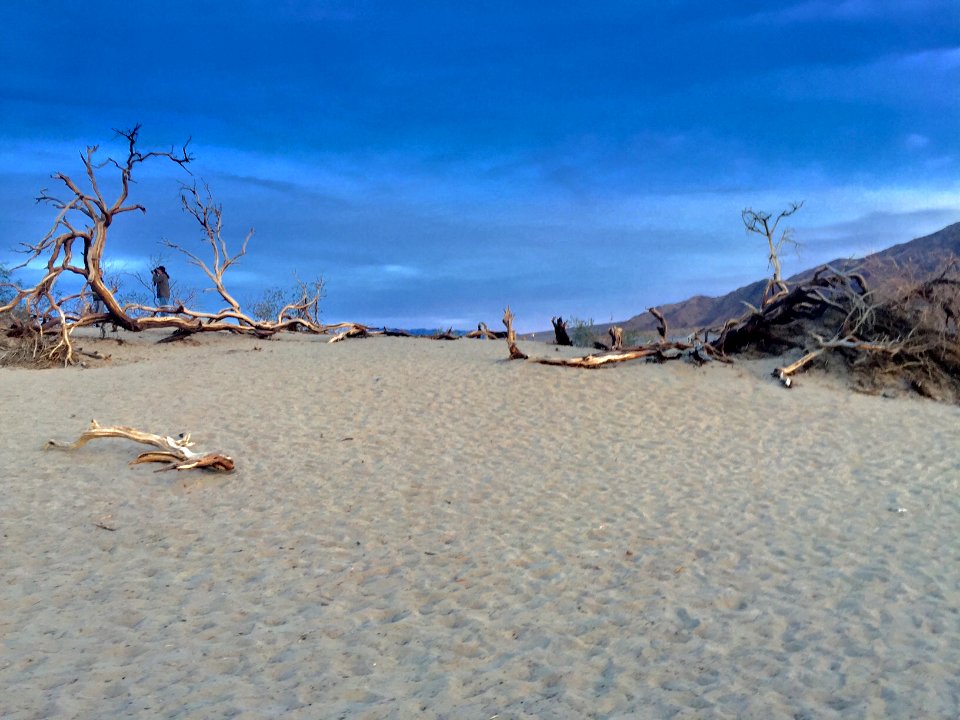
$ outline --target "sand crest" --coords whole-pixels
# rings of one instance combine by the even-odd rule
[[[146,333],[121,347],[92,339],[84,342],[115,357],[104,367],[40,371],[0,369],[4,497],[0,523],[0,717],[21,719],[54,717],[545,718],[631,717],[738,718],[954,718],[960,715],[960,555],[960,408],[914,399],[893,400],[850,393],[812,374],[789,392],[765,376],[763,364],[655,366],[639,362],[593,372],[504,361],[504,343],[381,338],[328,345],[315,338],[288,336],[271,341],[205,336],[186,346],[156,346]],[[46,439],[73,440],[91,419],[164,433],[191,431],[200,446],[232,455],[239,469],[231,475],[156,473],[148,466],[127,467],[140,448],[125,441],[98,441],[72,453],[42,450]],[[528,352],[555,352],[553,347],[526,343]]]

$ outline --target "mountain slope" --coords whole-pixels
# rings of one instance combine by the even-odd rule
[[[856,269],[864,275],[871,288],[881,290],[891,288],[902,282],[920,280],[938,271],[951,257],[960,257],[960,221],[929,235],[896,245],[858,260],[837,259],[828,264],[842,271]],[[681,302],[659,306],[670,327],[678,329],[693,329],[720,325],[728,319],[741,316],[745,311],[747,303],[758,307],[766,282],[765,278],[720,297],[695,296]],[[618,324],[626,331],[653,331],[658,323],[649,313],[643,313]],[[820,265],[787,278],[790,284],[809,279]]]

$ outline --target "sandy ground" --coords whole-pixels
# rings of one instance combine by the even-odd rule
[[[380,338],[329,345],[315,338],[202,338],[191,345],[155,346],[146,335],[119,347],[90,339],[84,344],[115,356],[105,367],[40,371],[0,369],[3,487],[0,517],[0,717],[18,719],[58,717],[284,718],[955,718],[960,716],[960,409],[917,399],[886,399],[845,392],[828,379],[806,376],[789,392],[768,378],[763,363],[705,367],[635,363],[591,371],[506,362],[503,343]],[[201,449],[225,451],[238,463],[232,475],[155,472],[151,466],[126,466],[141,448],[124,440],[100,440],[74,452],[44,451],[45,439],[74,439],[92,419],[166,434],[190,430]],[[526,344],[528,352],[555,352],[550,346]]]

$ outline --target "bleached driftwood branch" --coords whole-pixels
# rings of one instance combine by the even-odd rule
[[[509,306],[504,310],[503,323],[507,330],[507,334],[506,338],[508,345],[510,357],[511,360],[522,359],[527,359],[527,355],[520,351],[516,344],[516,334],[513,325],[514,316]]]
[[[650,311],[660,322],[659,332],[661,340],[655,344],[609,350],[580,357],[569,358],[545,357],[529,357],[518,350],[515,343],[515,335],[512,325],[514,316],[509,307],[505,311],[503,322],[508,330],[507,341],[511,359],[524,359],[531,363],[555,366],[587,368],[595,368],[617,363],[646,358],[660,362],[685,358],[700,364],[716,360],[726,363],[733,362],[721,354],[710,344],[696,337],[690,342],[667,342],[667,324],[659,310],[651,307]],[[613,328],[610,333],[615,343],[622,344],[622,328]]]
[[[96,420],[92,420],[90,428],[72,443],[62,443],[52,440],[48,440],[47,447],[68,450],[80,448],[93,439],[115,437],[127,439],[140,443],[154,446],[160,449],[142,453],[135,460],[131,461],[130,465],[148,462],[162,462],[168,465],[165,469],[187,470],[192,469],[205,469],[217,471],[232,471],[235,466],[234,461],[228,456],[217,453],[200,454],[189,449],[194,445],[188,432],[175,437],[162,436],[137,430],[133,428],[122,426],[101,427]]]

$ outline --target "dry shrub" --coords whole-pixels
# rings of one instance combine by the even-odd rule
[[[23,326],[11,322],[5,313],[0,316],[0,327],[6,328],[0,336],[0,367],[46,368],[62,364],[57,362],[49,356],[49,347],[43,336],[25,330],[21,332],[16,331]]]
[[[938,400],[960,403],[960,339],[957,332],[960,313],[960,264],[950,258],[936,275],[919,276],[904,272],[897,283],[888,283],[878,290],[870,289],[863,273],[839,271],[828,266],[769,303],[728,324],[713,343],[722,352],[748,355],[780,355],[790,348],[802,348],[812,360],[801,367],[818,367],[831,373],[847,373],[858,390],[875,393],[907,389]]]
[[[960,311],[960,275],[956,261],[950,263],[935,277],[900,287],[875,306],[856,310],[847,319],[848,330],[855,329],[857,337],[866,342],[887,345],[891,350],[868,352],[841,350],[862,388],[879,392],[893,385],[905,386],[924,396],[956,403],[960,401],[960,338],[958,334],[958,315]]]

